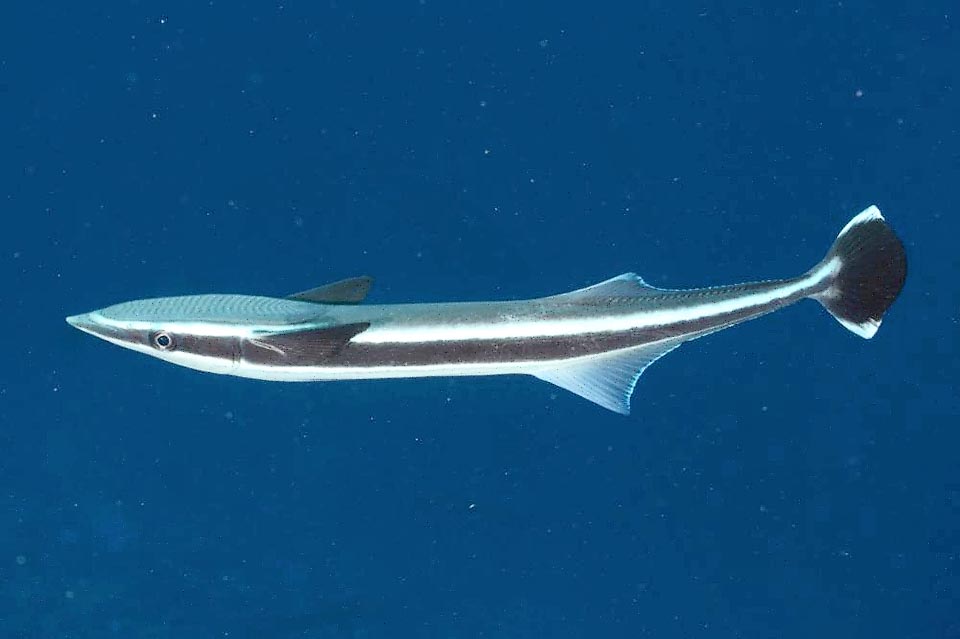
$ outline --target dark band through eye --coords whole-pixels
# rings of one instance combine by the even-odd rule
[[[163,349],[167,349],[171,347],[173,343],[172,338],[166,333],[162,332],[156,334],[153,339],[154,343],[158,348]]]

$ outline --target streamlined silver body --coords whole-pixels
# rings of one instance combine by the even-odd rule
[[[361,304],[370,284],[369,278],[354,278],[283,298],[230,295],[203,295],[134,301],[67,319],[72,325],[113,343],[197,370],[275,381],[299,381],[444,376],[528,374],[558,385],[612,410],[627,414],[631,392],[645,367],[681,343],[751,319],[807,298],[817,299],[847,328],[868,339],[876,332],[882,315],[902,286],[905,275],[904,250],[875,207],[869,208],[849,222],[824,260],[802,276],[789,279],[683,291],[653,289],[634,274],[625,274],[590,287],[559,295],[521,301],[379,305]]]

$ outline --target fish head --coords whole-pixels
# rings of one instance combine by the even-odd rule
[[[66,318],[67,323],[82,331],[114,344],[175,364],[202,371],[225,374],[231,373],[238,365],[244,329],[242,325],[230,322],[207,311],[198,296],[147,299],[127,302]]]

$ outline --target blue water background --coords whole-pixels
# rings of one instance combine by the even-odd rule
[[[0,374],[0,622],[3,637],[417,637],[960,637],[960,510],[958,360],[959,19],[953,2],[694,3],[218,2],[18,3],[7,8],[0,40],[0,180],[3,365]],[[682,347],[643,375],[627,419],[531,378],[500,378],[281,385],[199,374],[110,346],[67,327],[62,317],[127,299],[208,291],[282,295],[346,276],[374,274],[376,302],[521,298],[561,292],[631,270],[664,288],[707,285],[797,274],[816,262],[849,216],[877,203],[905,241],[911,262],[908,284],[874,341],[845,332],[812,302]]]

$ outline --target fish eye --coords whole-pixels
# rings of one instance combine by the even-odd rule
[[[160,350],[168,350],[172,349],[174,345],[174,341],[171,335],[163,330],[153,335],[152,340],[153,345]]]

